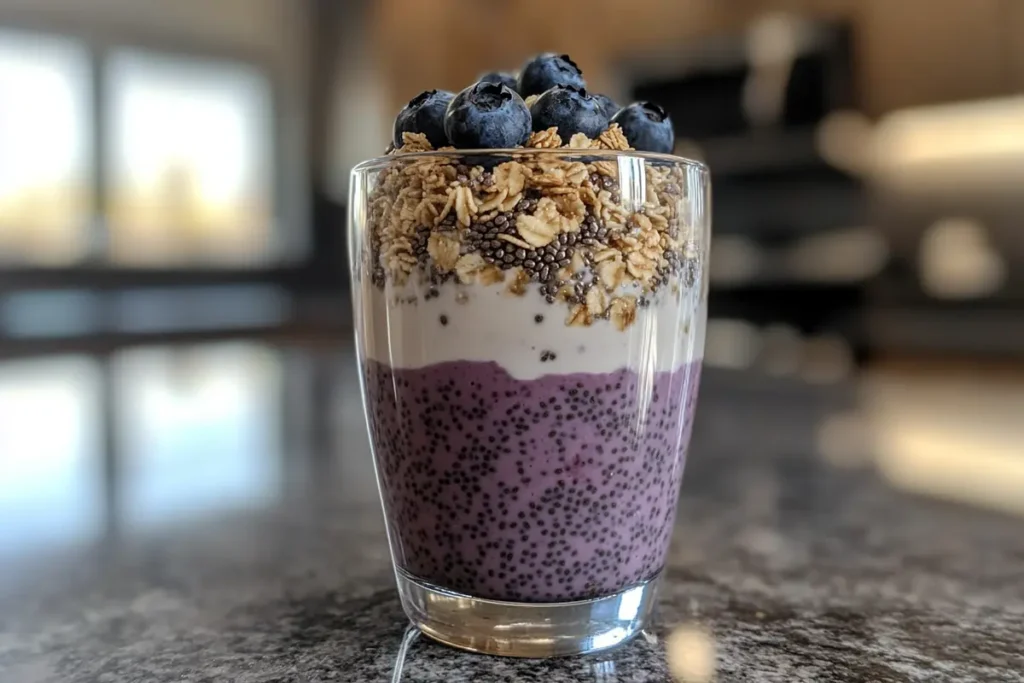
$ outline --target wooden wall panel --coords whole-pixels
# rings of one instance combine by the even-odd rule
[[[866,110],[872,114],[899,108],[948,101],[994,96],[1010,90],[1007,45],[1009,39],[1004,24],[1008,3],[1021,3],[1016,0],[863,0],[853,20],[857,29],[858,76]]]
[[[426,87],[458,88],[472,81],[483,65],[514,69],[526,55],[543,50],[568,51],[583,66],[594,89],[603,89],[614,82],[611,70],[623,58],[645,53],[656,53],[684,41],[742,28],[752,19],[770,11],[790,11],[806,16],[847,19],[855,26],[857,79],[865,109],[874,115],[896,108],[944,101],[992,96],[1024,88],[1024,0],[557,0],[376,0],[373,24],[375,53],[389,84],[390,100],[395,108]]]
[[[569,53],[580,64],[593,88],[604,89],[613,79],[608,67],[625,56],[646,52],[656,52],[679,42],[715,33],[739,30],[751,19],[771,9],[784,9],[806,14],[844,16],[855,0],[387,0],[375,0],[373,26],[376,55],[389,81],[395,107],[429,86],[456,90],[471,82],[486,65],[496,68],[516,68],[527,55],[549,49]]]

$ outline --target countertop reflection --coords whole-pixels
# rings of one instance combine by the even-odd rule
[[[500,660],[455,652],[408,633],[393,583],[352,360],[347,349],[327,353],[232,342],[202,347],[142,349],[107,358],[67,357],[0,363],[0,680],[6,681],[636,681],[705,680],[732,681],[1024,681],[1024,585],[1024,520],[912,496],[890,489],[870,467],[838,467],[819,455],[816,439],[822,422],[855,406],[852,385],[815,386],[707,370],[677,528],[655,628],[621,649],[603,656],[539,662]]]

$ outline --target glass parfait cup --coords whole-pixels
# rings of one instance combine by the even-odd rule
[[[412,152],[367,161],[352,170],[349,234],[358,362],[374,460],[401,601],[410,620],[431,638],[462,649],[501,655],[539,657],[592,652],[618,645],[639,632],[649,620],[672,532],[693,417],[703,352],[707,294],[706,266],[710,235],[710,178],[704,164],[672,156],[641,152],[562,148]]]

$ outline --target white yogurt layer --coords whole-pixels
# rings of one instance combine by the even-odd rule
[[[670,285],[656,292],[649,306],[637,308],[635,322],[622,332],[607,319],[597,319],[588,327],[566,325],[569,308],[564,302],[546,303],[537,284],[530,284],[520,297],[509,293],[505,284],[485,285],[464,285],[451,282],[438,286],[436,298],[425,298],[430,285],[411,282],[399,288],[389,285],[385,291],[369,286],[360,294],[365,324],[359,339],[366,357],[396,368],[413,369],[450,361],[495,361],[517,379],[532,379],[548,374],[611,372],[625,367],[642,371],[671,371],[703,355],[706,306],[698,284],[688,288],[679,282],[680,295],[672,294]]]

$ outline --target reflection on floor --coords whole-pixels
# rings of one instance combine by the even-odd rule
[[[887,363],[872,367],[859,380],[859,407],[855,413],[832,415],[819,428],[819,448],[822,455],[835,464],[850,466],[874,466],[892,486],[932,497],[1024,516],[1024,377],[1010,367],[994,372],[948,364],[922,368],[919,364]]]
[[[110,532],[109,525],[116,520],[129,528],[168,524],[214,511],[261,504],[281,494],[287,457],[294,455],[284,444],[285,353],[255,344],[234,343],[182,349],[151,348],[124,352],[107,362],[82,356],[0,363],[0,519],[14,521],[0,525],[0,556],[78,539],[93,539]]]
[[[127,352],[114,363],[114,389],[122,411],[118,420],[125,493],[124,518],[142,526],[174,520],[178,516],[200,514],[210,506],[222,508],[259,502],[262,498],[275,495],[279,487],[280,465],[274,462],[281,438],[280,400],[282,377],[280,362],[270,349],[244,345],[227,345],[187,350],[145,349]]]
[[[5,546],[46,545],[98,534],[102,526],[103,506],[98,485],[102,460],[100,440],[100,372],[97,364],[81,356],[0,364],[0,519],[6,520],[0,527],[0,557]]]
[[[918,493],[1024,515],[1024,381],[1012,374],[993,377],[975,373],[967,374],[924,375],[892,368],[870,373],[864,383],[862,402],[874,440],[872,449],[879,469],[890,483]]]

